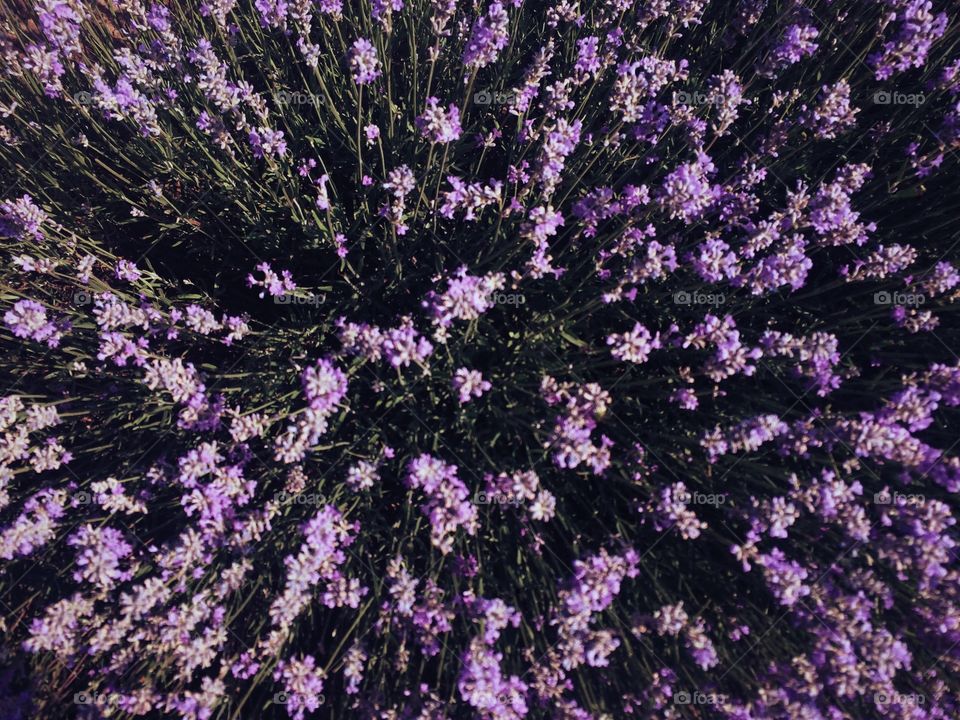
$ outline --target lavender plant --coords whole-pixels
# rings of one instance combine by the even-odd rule
[[[955,301],[960,297],[960,32],[946,0],[678,0],[577,2],[410,0],[9,1],[0,5],[0,435],[0,716],[7,718],[184,718],[538,719],[951,720],[960,716],[960,559],[955,528],[960,477],[960,335]]]

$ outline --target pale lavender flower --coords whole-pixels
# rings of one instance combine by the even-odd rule
[[[415,119],[415,124],[423,136],[436,143],[447,143],[457,140],[460,136],[462,129],[460,123],[460,113],[455,104],[450,104],[445,112],[439,105],[440,101],[435,97],[428,97],[426,101],[426,110]]]
[[[94,600],[86,597],[79,592],[52,604],[45,609],[42,617],[36,617],[32,619],[29,630],[30,636],[24,643],[25,650],[32,653],[51,652],[63,660],[70,659],[76,651],[76,647],[81,638],[86,619],[94,614]]]
[[[699,402],[695,392],[689,388],[681,388],[674,391],[670,396],[670,400],[678,405],[685,410],[695,410],[698,406]]]
[[[698,153],[696,161],[683,164],[678,167],[666,177],[658,196],[660,203],[672,218],[680,218],[688,225],[701,218],[720,196],[720,189],[712,184],[708,178],[715,168],[710,158],[705,153]]]
[[[380,207],[379,214],[387,218],[396,229],[397,235],[405,235],[407,231],[407,226],[403,221],[405,210],[406,197],[416,188],[416,178],[408,166],[402,165],[388,172],[386,181],[381,186],[391,194],[391,200]]]
[[[771,51],[765,67],[764,71],[770,74],[774,74],[787,67],[798,62],[804,57],[812,55],[820,47],[815,41],[819,35],[819,31],[811,25],[805,24],[793,24],[787,28]]]
[[[757,561],[764,571],[764,576],[770,590],[782,605],[790,607],[811,593],[811,588],[803,583],[808,576],[808,572],[799,564],[786,558],[782,550],[775,548],[770,553],[759,555]]]
[[[23,299],[16,302],[12,308],[5,313],[4,322],[16,337],[29,338],[37,342],[45,342],[49,347],[54,348],[59,346],[60,341],[67,326],[61,322],[55,322],[48,319],[46,309],[40,304],[32,300]]]
[[[743,88],[736,74],[729,70],[725,70],[721,73],[712,77],[709,82],[710,96],[718,116],[712,125],[718,134],[723,135],[728,127],[738,118],[740,105],[745,104],[749,105],[751,101],[747,100],[743,97]]]
[[[717,665],[719,661],[714,645],[706,633],[706,626],[703,618],[698,618],[695,622],[687,627],[685,631],[685,646],[692,656],[696,664],[703,670],[709,670]]]
[[[448,219],[454,218],[455,212],[460,209],[465,210],[464,219],[468,221],[476,220],[478,210],[501,202],[503,183],[493,179],[486,186],[479,182],[467,183],[455,176],[446,176],[452,190],[443,192],[443,203],[438,211],[441,216]]]
[[[601,59],[598,55],[599,38],[595,36],[590,36],[577,40],[577,47],[578,55],[575,70],[579,73],[587,76],[592,75],[600,69],[601,65]]]
[[[705,522],[701,521],[688,506],[692,498],[684,482],[676,482],[661,488],[657,499],[646,506],[645,510],[653,519],[654,527],[659,531],[675,529],[684,540],[696,539],[707,526]]]
[[[389,28],[391,23],[392,13],[398,13],[402,11],[404,6],[403,0],[372,0],[372,5],[371,16],[385,28]]]
[[[347,682],[344,690],[346,694],[351,695],[357,694],[364,675],[364,665],[368,657],[359,642],[355,641],[347,651],[345,658],[343,673]]]
[[[59,53],[55,48],[37,44],[31,44],[26,47],[22,62],[24,68],[34,73],[43,85],[45,94],[49,97],[59,97],[63,90],[61,78],[66,72]]]
[[[11,237],[18,240],[28,239],[39,240],[43,237],[41,226],[48,220],[48,215],[34,203],[30,195],[26,194],[16,200],[4,200],[0,205],[0,237]]]
[[[81,25],[87,17],[87,9],[83,2],[59,0],[36,0],[35,9],[38,14],[41,30],[49,43],[65,56],[70,56],[80,52],[81,47],[80,43]]]
[[[622,334],[612,334],[607,337],[607,344],[613,347],[611,353],[616,359],[637,364],[646,362],[651,351],[661,347],[660,333],[652,336],[648,328],[637,322],[632,330]]]
[[[200,11],[203,16],[213,18],[219,27],[226,28],[227,24],[227,17],[233,10],[236,4],[236,0],[204,0],[200,5]]]
[[[381,480],[376,465],[365,460],[361,460],[349,468],[347,473],[346,480],[347,485],[356,492],[372,488]]]
[[[483,379],[482,375],[479,371],[461,367],[455,373],[452,382],[454,390],[458,393],[459,403],[464,404],[470,401],[471,397],[479,398],[488,390],[492,387],[491,383]]]
[[[379,69],[379,61],[374,47],[370,41],[364,38],[359,38],[353,43],[349,58],[349,64],[355,84],[364,85],[372,83],[381,73]]]
[[[304,391],[311,409],[321,413],[328,414],[333,412],[346,393],[348,384],[346,375],[327,358],[321,358],[313,365],[304,370],[302,374],[302,380]]]
[[[256,0],[255,6],[259,14],[259,18],[262,25],[266,27],[276,27],[282,29],[286,29],[286,17],[288,10],[288,4],[287,0]]]
[[[462,655],[462,666],[457,685],[461,696],[466,703],[474,708],[480,717],[498,720],[522,720],[528,713],[526,702],[527,685],[515,674],[506,679],[502,674],[501,666],[502,654],[494,651],[477,639],[473,639],[469,650]]]
[[[330,608],[345,606],[356,608],[366,591],[357,581],[345,578],[339,568],[347,560],[343,548],[353,543],[358,526],[346,522],[339,511],[331,505],[326,505],[302,527],[304,541],[296,555],[289,555],[283,560],[288,571],[284,591],[271,604],[270,613],[274,626],[289,628],[295,619],[312,601],[313,587],[323,580],[327,586],[321,602]]]
[[[850,87],[846,80],[841,80],[832,86],[825,85],[821,90],[817,105],[810,111],[809,125],[814,131],[819,139],[831,139],[836,137],[843,131],[855,125],[858,109],[850,106]]]
[[[127,282],[135,282],[140,279],[140,270],[138,270],[136,264],[128,260],[118,260],[117,265],[113,272],[117,280],[123,280]]]
[[[276,131],[266,127],[261,127],[251,130],[247,135],[255,157],[261,159],[269,156],[282,157],[286,154],[287,146],[283,131]]]
[[[447,284],[447,288],[442,294],[430,290],[422,302],[423,307],[431,314],[434,324],[444,328],[450,327],[454,320],[474,320],[495,306],[494,294],[504,287],[505,277],[502,273],[493,273],[483,276],[470,275],[466,266],[461,266]]]
[[[875,67],[875,77],[879,80],[884,80],[914,67],[923,67],[933,43],[945,34],[948,18],[945,13],[932,14],[933,3],[929,0],[917,0],[895,1],[889,0],[885,3],[894,11],[898,24],[897,33],[893,39],[884,43],[882,50],[873,54],[868,58],[868,62]]]
[[[391,170],[387,176],[387,180],[381,185],[385,190],[389,191],[394,198],[401,200],[413,191],[416,186],[416,179],[409,167],[405,165],[401,165]]]
[[[509,40],[509,22],[507,14],[502,3],[493,1],[488,7],[486,13],[480,16],[474,21],[469,39],[463,53],[462,60],[466,68],[482,68],[496,61],[498,54],[507,44]]]
[[[384,333],[381,348],[391,365],[398,368],[409,366],[411,362],[422,366],[433,352],[433,345],[414,328],[411,317],[404,317],[400,326],[389,329]]]
[[[622,63],[616,67],[616,77],[611,93],[611,109],[622,116],[624,122],[635,122],[641,118],[647,99],[652,99],[665,87],[674,81],[686,79],[688,62],[682,59],[679,63],[671,60],[662,60],[654,56],[644,56],[639,60],[628,63]]]
[[[431,543],[446,555],[452,550],[456,531],[462,527],[468,535],[474,535],[478,527],[476,507],[470,502],[467,488],[457,476],[457,466],[444,463],[439,459],[427,454],[423,454],[409,462],[407,475],[405,481],[408,487],[421,490],[427,496],[427,501],[421,508],[422,512],[429,519],[431,527]]]
[[[185,309],[185,323],[188,328],[203,335],[209,335],[222,329],[222,325],[216,318],[212,312],[195,304],[190,304]]]
[[[561,117],[552,129],[547,132],[538,164],[539,177],[545,195],[550,195],[560,183],[566,159],[575,149],[580,140],[582,124],[578,119],[571,123]]]
[[[316,666],[316,662],[312,654],[281,661],[274,672],[274,679],[282,684],[287,715],[294,720],[303,720],[307,713],[312,713],[318,709],[323,701],[323,686],[324,672]]]
[[[78,548],[76,563],[78,568],[74,573],[74,580],[89,582],[100,590],[109,590],[118,582],[132,578],[132,571],[121,570],[121,561],[132,553],[133,547],[123,539],[123,535],[119,530],[108,527],[95,527],[89,524],[83,526],[67,540],[67,544]]]
[[[245,651],[231,666],[231,674],[238,679],[248,679],[256,675],[261,665],[253,659],[253,654],[249,651]]]
[[[296,283],[292,280],[292,275],[288,270],[283,270],[279,276],[274,272],[269,263],[263,262],[256,266],[256,269],[264,274],[264,278],[261,280],[256,279],[252,274],[248,274],[246,281],[248,287],[260,287],[272,296],[276,297],[292,293],[297,287]],[[259,297],[263,298],[265,293],[260,291]]]
[[[34,447],[31,452],[30,463],[34,471],[38,473],[48,470],[58,469],[62,466],[70,462],[73,458],[72,453],[68,451],[54,438],[47,438],[45,442],[41,445]]]
[[[46,489],[31,495],[24,504],[20,514],[10,525],[4,526],[0,532],[0,559],[9,560],[30,555],[35,550],[43,546],[55,537],[61,520],[66,513],[67,496],[65,492]]]

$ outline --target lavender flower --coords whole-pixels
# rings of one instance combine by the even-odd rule
[[[28,237],[37,240],[42,238],[41,226],[46,222],[48,217],[46,213],[34,204],[33,199],[26,194],[15,200],[4,200],[0,205],[0,237],[10,237],[20,240],[26,239]]]
[[[426,99],[426,108],[423,114],[417,117],[415,122],[422,135],[432,142],[441,143],[448,143],[458,139],[462,131],[460,123],[460,115],[459,110],[455,105],[451,104],[446,112],[439,106],[440,101],[433,96]]]
[[[492,387],[491,383],[483,379],[482,375],[479,371],[466,368],[459,368],[454,375],[452,382],[453,388],[458,394],[460,404],[465,404],[473,397],[479,398]]]
[[[382,74],[379,69],[379,61],[374,47],[370,41],[364,38],[358,38],[352,45],[349,57],[349,66],[355,83],[362,86],[371,83]]]
[[[509,19],[502,3],[492,1],[485,12],[475,20],[461,60],[467,68],[482,68],[495,62],[500,51],[506,46],[509,39],[508,26]]]
[[[23,299],[18,301],[4,314],[4,321],[6,325],[16,337],[29,338],[37,342],[45,342],[49,347],[54,348],[58,347],[67,327],[65,323],[49,320],[45,307],[32,300]]]

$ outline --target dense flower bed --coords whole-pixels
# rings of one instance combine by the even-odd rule
[[[960,324],[960,33],[947,0],[652,0],[648,1],[264,0],[41,0],[0,5],[0,631],[0,716],[7,718],[482,718],[811,720],[960,718],[960,562],[955,521],[960,480]]]

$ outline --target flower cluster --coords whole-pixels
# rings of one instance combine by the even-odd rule
[[[8,2],[0,17],[0,713],[4,718],[478,720],[830,719],[949,720],[960,717],[960,322],[960,24],[950,0],[514,1],[172,0]]]

